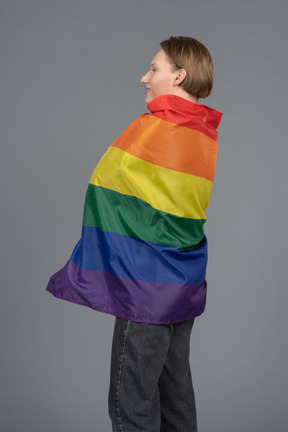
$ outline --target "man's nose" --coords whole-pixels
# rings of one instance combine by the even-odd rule
[[[144,75],[143,75],[140,81],[142,83],[147,83],[148,79],[147,75],[149,74],[147,73]]]

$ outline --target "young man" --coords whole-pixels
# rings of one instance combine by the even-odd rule
[[[109,148],[97,166],[90,180],[85,203],[82,236],[66,266],[51,278],[47,288],[54,296],[78,303],[116,316],[111,359],[111,377],[109,395],[109,410],[113,431],[132,432],[197,432],[196,411],[189,361],[190,334],[195,318],[205,311],[206,287],[207,242],[203,228],[206,218],[204,212],[208,205],[216,161],[217,147],[217,127],[223,114],[195,102],[211,93],[213,82],[213,65],[208,49],[196,40],[186,37],[172,37],[160,43],[161,49],[152,61],[149,70],[140,80],[145,85],[146,103],[151,114],[144,114],[137,118]]]

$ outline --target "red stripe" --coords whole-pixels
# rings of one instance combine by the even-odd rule
[[[154,98],[147,106],[149,110],[154,116],[182,126],[200,131],[215,140],[217,140],[218,134],[216,130],[221,120],[222,114],[216,110],[204,105],[194,103],[180,97],[172,95],[165,95]]]

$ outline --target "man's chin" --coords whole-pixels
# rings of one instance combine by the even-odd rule
[[[154,99],[152,95],[148,94],[147,93],[145,100],[146,104],[148,104]]]

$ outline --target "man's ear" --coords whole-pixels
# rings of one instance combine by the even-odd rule
[[[186,72],[185,69],[179,69],[177,72],[177,74],[175,78],[174,79],[174,85],[178,85],[184,80],[186,76]]]

